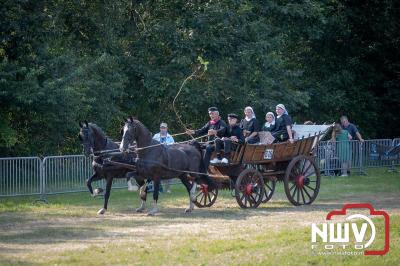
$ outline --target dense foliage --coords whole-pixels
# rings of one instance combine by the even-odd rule
[[[56,154],[76,152],[80,149],[77,141],[78,121],[83,120],[93,121],[106,130],[109,135],[118,139],[121,122],[127,115],[135,115],[155,132],[160,121],[167,121],[174,132],[183,132],[172,107],[172,101],[184,79],[201,66],[201,71],[185,85],[175,105],[185,124],[198,128],[207,118],[206,108],[212,105],[218,106],[224,116],[229,112],[241,113],[246,104],[253,106],[260,120],[278,103],[284,103],[298,124],[308,119],[320,123],[337,121],[341,114],[347,114],[366,137],[392,137],[400,135],[398,109],[400,105],[399,14],[399,1],[337,1],[333,0],[239,1],[226,0],[216,1],[161,0],[153,1],[127,1],[3,0],[0,9],[0,155]],[[209,63],[206,71],[199,61],[199,56]]]

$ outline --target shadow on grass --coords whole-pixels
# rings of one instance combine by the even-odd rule
[[[81,240],[85,240],[102,237],[106,234],[104,230],[87,227],[68,227],[68,225],[61,224],[59,227],[55,227],[52,223],[50,228],[43,224],[43,226],[14,230],[9,230],[8,232],[4,232],[0,234],[1,238],[0,243],[7,243],[27,245],[36,244],[52,244],[64,242],[77,239]]]
[[[13,265],[11,266],[22,265],[28,265],[32,266],[39,265],[44,265],[40,263],[35,263],[30,260],[12,259],[10,259],[0,258],[0,265],[4,266]]]

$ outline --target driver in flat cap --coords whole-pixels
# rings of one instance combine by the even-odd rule
[[[228,164],[230,156],[231,151],[235,148],[237,144],[244,144],[245,140],[242,130],[239,125],[238,120],[239,122],[239,116],[233,113],[228,115],[229,128],[227,136],[220,139],[216,139],[215,142],[217,157],[213,159],[210,163],[215,164],[221,163],[224,164]],[[224,152],[224,157],[223,159],[221,153],[222,149]]]
[[[221,138],[225,137],[228,133],[228,128],[226,123],[222,120],[216,107],[208,107],[208,113],[210,117],[210,121],[206,123],[203,127],[197,130],[192,130],[188,129],[186,132],[187,134],[197,136],[208,135],[208,140],[213,141],[216,137]],[[212,152],[215,150],[215,146],[214,142],[210,142],[207,146],[204,158],[205,169],[208,169]]]

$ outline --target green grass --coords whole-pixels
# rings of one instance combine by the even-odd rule
[[[149,217],[144,214],[136,214],[133,209],[139,205],[137,194],[124,190],[113,190],[109,204],[109,210],[104,217],[99,217],[95,214],[104,201],[100,198],[91,198],[88,193],[78,193],[48,196],[49,204],[35,203],[36,197],[0,198],[0,265],[143,265],[188,265],[220,265],[224,264],[243,265],[379,265],[397,265],[400,260],[400,209],[398,205],[400,201],[400,175],[396,173],[389,173],[384,169],[375,169],[369,171],[367,176],[339,177],[335,178],[323,177],[319,196],[314,205],[296,208],[289,204],[284,193],[282,184],[277,184],[277,189],[272,201],[255,210],[241,210],[228,191],[221,191],[216,204],[208,209],[197,209],[191,214],[182,213],[188,201],[184,186],[173,186],[173,194],[161,194],[160,203],[161,213],[155,217]],[[388,211],[391,216],[391,251],[383,257],[370,256],[313,255],[310,248],[310,223],[315,222],[322,222],[329,211],[339,208],[346,202],[370,202],[377,208]],[[379,218],[376,222],[378,232],[382,230],[383,223]],[[383,239],[378,239],[376,245],[381,247]]]

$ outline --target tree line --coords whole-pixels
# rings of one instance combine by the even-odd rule
[[[198,68],[207,65],[207,71],[194,77],[185,84],[175,104],[183,123],[196,129],[207,120],[207,107],[217,105],[223,114],[234,112],[242,114],[244,106],[251,105],[261,121],[266,112],[274,110],[277,103],[284,103],[295,121],[299,123],[309,120],[319,123],[337,121],[342,114],[346,114],[367,138],[400,137],[398,108],[400,104],[399,19],[399,1],[291,0],[277,1],[223,0],[219,1],[145,0],[94,1],[36,0],[4,0],[0,9],[0,156],[64,154],[79,152],[78,121],[87,120],[99,125],[113,138],[118,139],[122,120],[129,115],[135,116],[154,132],[162,120],[168,122],[173,133],[184,131],[173,109],[172,102],[184,80]]]

